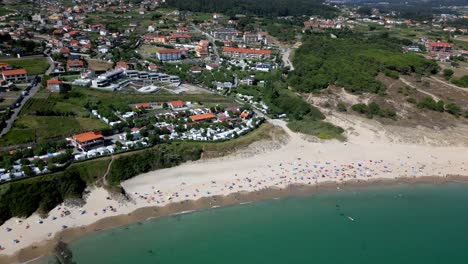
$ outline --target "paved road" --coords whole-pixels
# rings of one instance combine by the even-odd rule
[[[54,66],[54,61],[48,54],[47,58],[49,65],[49,67],[45,74],[45,75],[49,75],[53,72],[51,71],[53,70],[55,65]]]
[[[219,53],[216,46],[214,37],[198,28],[193,24],[191,26],[198,32],[206,36],[211,44],[212,44],[213,51],[216,56],[216,60],[215,63],[218,64],[220,63],[220,58]]]
[[[34,96],[39,90],[41,86],[40,82],[31,88],[28,94],[29,95],[24,96],[20,103],[20,106],[15,108],[12,110],[13,112],[9,120],[6,121],[6,127],[4,127],[0,134],[0,138],[4,135],[9,132],[14,122],[17,118],[22,108],[28,100],[30,98]]]

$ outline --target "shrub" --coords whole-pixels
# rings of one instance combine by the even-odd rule
[[[449,80],[452,76],[454,73],[454,71],[450,69],[444,69],[443,71],[443,75],[446,80]]]
[[[457,104],[453,103],[448,103],[445,107],[446,111],[451,114],[458,117],[462,112],[462,110]]]

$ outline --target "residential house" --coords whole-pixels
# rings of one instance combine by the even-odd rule
[[[161,61],[171,61],[180,60],[181,58],[181,51],[177,49],[161,49],[156,51],[156,57]]]
[[[91,149],[99,147],[104,146],[104,141],[105,141],[103,136],[100,132],[96,132],[92,131],[91,132],[87,132],[79,134],[73,135],[71,139],[71,143],[78,149],[82,150],[83,151],[87,151]]]
[[[63,86],[63,82],[59,80],[55,79],[49,79],[51,80],[47,80],[47,89],[52,92],[59,92],[62,86]]]
[[[453,47],[453,45],[449,43],[445,42],[439,42],[441,41],[435,42],[427,41],[425,44],[427,51],[438,52],[451,52]]]
[[[192,37],[190,34],[182,33],[172,33],[170,36],[170,42],[173,43],[186,43],[190,41]]]
[[[127,63],[123,61],[118,61],[116,64],[115,69],[121,69],[125,70],[129,69],[129,67]]]
[[[237,37],[241,35],[242,33],[237,30],[233,28],[224,28],[212,32],[212,34],[216,40],[217,39],[224,41],[235,41]]]
[[[84,68],[84,62],[81,60],[68,60],[67,63],[67,71],[73,71],[78,72],[83,70]]]
[[[186,107],[186,103],[184,101],[180,100],[175,100],[177,101],[172,101],[168,103],[168,106],[173,110],[180,109]]]
[[[201,57],[203,58],[208,56],[209,55],[209,51],[208,49],[209,45],[209,41],[207,40],[201,40],[197,45],[195,49],[195,50],[197,57]]]
[[[140,110],[141,109],[147,109],[151,108],[151,105],[148,103],[139,103],[141,104],[137,104],[136,103],[135,108]]]
[[[2,79],[8,82],[18,83],[27,81],[27,73],[25,69],[15,69],[13,70],[6,70],[2,71]]]

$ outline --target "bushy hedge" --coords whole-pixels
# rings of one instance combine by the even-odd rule
[[[68,198],[80,198],[87,184],[81,179],[78,170],[70,169],[60,173],[13,182],[0,185],[0,224],[14,216],[23,217],[27,217],[38,210],[42,212],[47,212]]]

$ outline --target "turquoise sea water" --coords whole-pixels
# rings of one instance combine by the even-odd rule
[[[290,197],[208,210],[187,214],[154,219],[144,223],[101,232],[80,239],[70,244],[74,259],[78,264],[89,263],[111,264],[130,263],[360,263],[384,264],[389,263],[448,263],[468,263],[468,184],[448,184],[444,185],[406,185],[390,187],[370,187],[312,195],[305,197]]]

